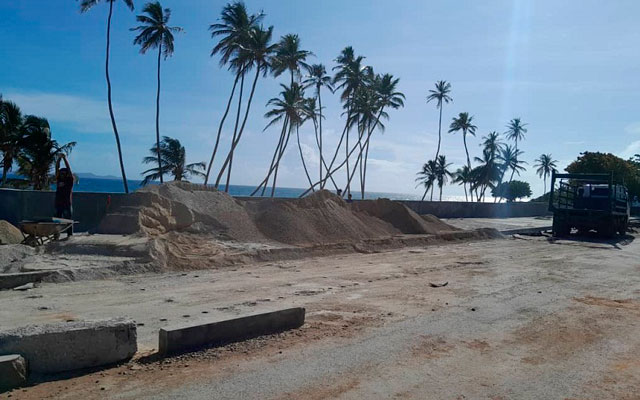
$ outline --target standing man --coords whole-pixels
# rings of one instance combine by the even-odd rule
[[[56,163],[56,184],[55,207],[55,217],[58,218],[73,219],[72,210],[72,191],[74,182],[74,178],[68,161],[65,155],[63,153],[58,159]],[[67,232],[70,237],[73,233],[73,226]],[[65,166],[64,168],[60,168],[60,163],[63,159]]]

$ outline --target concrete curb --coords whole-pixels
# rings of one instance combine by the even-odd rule
[[[291,308],[271,312],[255,314],[228,320],[217,320],[211,322],[171,328],[162,328],[159,332],[159,353],[167,355],[187,352],[198,348],[214,346],[222,344],[235,342],[300,327],[304,324],[305,314],[305,308]]]
[[[19,355],[15,354],[6,355],[0,356],[0,393],[13,389],[17,387],[24,386],[27,382],[27,365],[25,359]]]
[[[83,321],[35,326],[28,326],[7,331],[0,332],[0,354],[19,354],[27,360],[30,372],[46,374],[68,371],[117,363],[131,358],[137,352],[137,335],[136,326],[133,321],[124,319],[109,319],[96,321]]]

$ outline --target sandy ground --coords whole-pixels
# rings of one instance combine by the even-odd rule
[[[552,216],[541,216],[539,217],[498,218],[455,218],[441,219],[445,222],[460,229],[467,230],[482,228],[493,228],[503,232],[509,232],[514,233],[519,230],[526,230],[534,228],[551,228],[552,224]]]
[[[450,399],[638,399],[640,389],[640,242],[630,235],[618,241],[602,242],[595,239],[553,241],[546,237],[525,237],[451,244],[367,254],[351,254],[284,262],[263,263],[197,272],[131,276],[110,280],[47,284],[27,292],[0,291],[0,319],[3,327],[70,319],[130,316],[138,322],[142,357],[118,367],[45,383],[10,393],[12,398],[101,399],[155,398],[322,399],[423,398]],[[157,348],[157,329],[164,325],[289,306],[307,307],[307,323],[298,330],[161,361],[154,360],[152,349]],[[445,287],[430,286],[447,282]]]

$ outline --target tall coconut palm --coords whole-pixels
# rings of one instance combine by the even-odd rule
[[[436,106],[439,110],[439,125],[438,136],[439,134],[437,150],[434,159],[437,159],[439,155],[441,144],[441,134],[442,112],[442,108],[444,103],[448,103],[453,101],[449,94],[451,91],[451,84],[443,80],[435,82],[435,90],[429,90],[429,94],[427,97],[427,103],[436,100]]]
[[[552,174],[552,172],[556,170],[557,166],[557,160],[553,159],[551,154],[541,154],[539,158],[535,160],[536,164],[534,164],[534,167],[538,167],[536,171],[538,175],[543,178],[544,184],[544,194],[546,194],[546,180],[548,176]]]
[[[437,169],[438,169],[436,160],[429,160],[423,166],[421,170],[417,173],[418,177],[416,179],[419,185],[423,185],[425,187],[425,191],[422,197],[421,201],[423,201],[430,189],[431,191],[431,195],[430,200],[433,201],[433,189],[437,179]]]
[[[18,171],[20,175],[27,177],[35,190],[41,190],[48,189],[53,179],[51,173],[54,166],[61,154],[69,155],[76,143],[72,142],[62,145],[51,138],[51,133],[50,126],[47,119],[33,116],[26,116],[22,127],[25,139],[17,156]]]
[[[149,169],[143,172],[144,178],[141,184],[145,185],[151,181],[159,179],[162,174],[170,174],[174,181],[181,181],[193,176],[199,177],[203,177],[206,164],[205,162],[201,162],[186,164],[186,151],[179,140],[165,136],[164,135],[158,149],[157,143],[149,149],[151,155],[144,158],[142,163],[149,164],[153,164],[157,162],[156,155],[161,154],[163,168],[155,167]]]
[[[159,178],[161,183],[163,182],[162,161],[160,150],[160,130],[159,126],[160,108],[161,66],[161,60],[163,56],[165,60],[174,54],[174,38],[173,33],[182,32],[182,28],[168,26],[171,14],[171,10],[167,8],[164,10],[159,2],[146,3],[142,11],[148,15],[138,15],[136,19],[141,25],[130,29],[133,31],[139,31],[140,33],[134,40],[134,44],[141,46],[140,53],[144,54],[150,49],[158,49],[157,66],[156,122],[156,142],[158,169]]]
[[[272,73],[277,77],[286,71],[289,71],[291,75],[291,84],[294,84],[294,75],[300,77],[302,68],[307,69],[310,67],[306,62],[307,57],[312,56],[312,52],[300,49],[300,37],[296,34],[288,34],[283,36],[282,36],[275,49],[271,62]]]
[[[444,185],[448,182],[449,179],[453,177],[453,173],[448,168],[453,164],[447,163],[445,155],[439,155],[436,161],[435,166],[435,173],[437,185],[439,189],[439,201],[442,201],[442,194]]]
[[[471,170],[473,180],[472,187],[476,192],[477,201],[482,201],[488,188],[496,187],[501,178],[502,172],[501,165],[497,162],[498,158],[496,154],[497,149],[493,147],[492,136],[488,135],[489,145],[484,148],[482,153],[482,157],[475,157],[475,161],[479,163],[479,165]]]
[[[220,53],[220,66],[229,66],[229,69],[235,73],[235,78],[225,111],[220,121],[213,151],[205,176],[205,185],[208,183],[211,169],[218,149],[223,127],[229,112],[236,89],[238,83],[241,77],[244,77],[245,72],[243,61],[238,55],[247,44],[249,40],[251,30],[257,28],[264,17],[263,13],[249,15],[243,2],[240,1],[225,5],[221,14],[221,22],[210,25],[209,29],[213,38],[222,37],[211,51],[211,57]],[[239,106],[236,120],[239,120],[240,110]],[[236,132],[237,128],[233,131]]]
[[[397,89],[400,78],[394,78],[392,74],[388,74],[376,75],[370,82],[371,87],[370,90],[373,94],[372,99],[367,103],[365,112],[362,112],[361,123],[367,132],[365,144],[365,149],[364,160],[361,164],[364,168],[361,185],[361,195],[364,200],[366,190],[366,178],[370,140],[370,136],[377,127],[381,132],[385,130],[381,122],[381,118],[388,119],[388,115],[385,109],[392,109],[396,110],[404,106],[405,95]]]
[[[12,168],[14,161],[20,150],[23,140],[24,131],[23,128],[23,117],[20,109],[15,103],[8,101],[0,100],[0,150],[2,153],[2,177],[1,181],[2,185],[6,185],[7,174]]]
[[[454,174],[453,182],[463,185],[465,196],[465,201],[469,201],[467,190],[467,185],[472,184],[473,180],[473,175],[471,169],[465,165],[460,168],[458,168]]]
[[[305,107],[305,101],[301,86],[296,83],[292,85],[288,86],[281,84],[282,90],[279,97],[272,98],[267,102],[267,106],[273,106],[264,116],[271,119],[265,128],[265,130],[278,123],[282,122],[282,126],[278,143],[275,150],[269,169],[265,178],[258,186],[251,195],[255,195],[262,187],[262,195],[264,195],[265,190],[272,175],[273,175],[273,183],[270,197],[274,196],[277,183],[277,175],[279,168],[280,162],[288,144],[291,133],[301,125],[305,117],[304,111]]]
[[[333,68],[337,71],[333,79],[333,83],[336,89],[343,89],[341,96],[344,106],[347,118],[344,129],[329,167],[333,166],[341,145],[345,140],[345,154],[347,177],[348,181],[350,176],[349,157],[349,129],[353,122],[351,114],[351,110],[354,97],[358,89],[365,86],[372,74],[370,68],[363,65],[364,57],[362,56],[355,57],[353,49],[351,46],[344,48],[336,60],[339,65]],[[350,185],[347,183],[345,195],[350,193]]]
[[[333,94],[333,86],[331,82],[331,77],[326,72],[325,66],[321,64],[313,64],[307,68],[308,76],[303,82],[304,88],[315,87],[316,91],[316,96],[318,107],[318,115],[317,122],[319,127],[318,138],[319,155],[320,159],[319,177],[322,182],[324,161],[323,150],[323,131],[322,127],[323,113],[321,95],[321,89],[324,87],[328,89]],[[322,184],[320,189],[324,188],[324,184]]]
[[[453,133],[461,131],[463,135],[463,142],[466,154],[467,160],[467,165],[471,170],[471,164],[467,145],[466,141],[467,133],[475,137],[475,132],[477,128],[473,123],[473,116],[471,116],[466,112],[461,112],[457,118],[453,118],[448,132]]]
[[[125,193],[129,192],[127,180],[123,161],[121,145],[118,131],[112,105],[112,92],[109,72],[110,50],[110,36],[113,8],[115,0],[81,0],[80,5],[80,9],[82,13],[86,12],[102,1],[107,1],[109,4],[109,11],[107,21],[106,46],[106,54],[105,71],[107,86],[107,93],[109,113],[116,142],[120,166]],[[133,0],[122,0],[132,12],[134,8]]]
[[[248,98],[242,123],[237,132],[232,139],[232,145],[222,166],[216,180],[215,186],[218,187],[221,179],[228,166],[228,171],[225,191],[229,190],[231,172],[233,156],[236,148],[241,138],[245,128],[258,80],[261,74],[264,78],[268,72],[269,66],[269,60],[272,54],[275,49],[275,45],[271,43],[273,32],[273,25],[266,29],[262,27],[255,27],[251,29],[245,45],[241,48],[236,57],[236,63],[241,64],[248,72],[251,68],[255,68],[255,74],[250,93]]]
[[[508,123],[507,128],[506,135],[508,140],[514,140],[515,144],[515,153],[517,158],[520,153],[518,149],[518,142],[524,139],[525,135],[523,134],[527,133],[527,129],[525,127],[527,124],[521,122],[521,118],[514,118]],[[515,170],[512,171],[509,181],[510,182],[512,181]]]
[[[513,147],[507,144],[501,151],[499,158],[501,161],[502,177],[508,170],[512,170],[511,176],[513,176],[516,172],[519,176],[521,171],[525,171],[526,169],[523,165],[527,162],[519,160],[519,156],[521,156],[523,152],[521,150],[517,150]],[[503,178],[502,178],[499,183],[502,183]]]
[[[504,145],[504,144],[500,139],[500,134],[494,131],[492,131],[482,138],[483,140],[481,146],[483,146],[483,152],[487,152],[491,159],[495,159],[499,154]]]

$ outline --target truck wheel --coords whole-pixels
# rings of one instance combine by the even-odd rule
[[[623,236],[625,236],[627,231],[628,225],[628,219],[627,217],[623,217],[621,220],[619,231],[619,234]]]
[[[616,225],[618,225],[614,222],[615,223],[611,224],[602,225],[598,228],[598,232],[602,237],[609,238],[613,238],[616,234]]]
[[[569,226],[565,221],[557,219],[553,219],[553,226],[552,228],[554,237],[563,237],[568,236],[570,232],[570,228]]]

